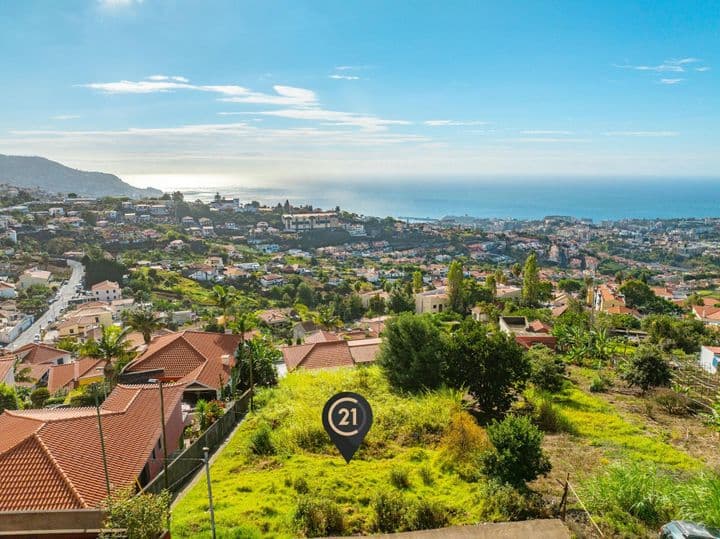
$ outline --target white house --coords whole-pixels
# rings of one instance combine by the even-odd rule
[[[91,286],[91,294],[96,301],[108,302],[119,299],[122,297],[121,289],[118,283],[112,281],[106,280]]]
[[[19,282],[20,288],[27,288],[36,285],[41,285],[48,286],[51,278],[51,272],[37,269],[38,268],[32,268],[23,272],[19,278]]]
[[[713,374],[717,373],[720,368],[720,347],[708,346],[701,346],[700,363],[703,369]]]

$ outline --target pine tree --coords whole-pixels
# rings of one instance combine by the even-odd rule
[[[457,259],[450,264],[448,275],[448,288],[449,308],[454,312],[462,314],[465,310],[464,299],[464,280],[462,264]]]

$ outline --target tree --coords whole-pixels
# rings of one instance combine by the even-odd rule
[[[377,315],[381,316],[385,314],[386,306],[385,300],[380,294],[376,294],[370,298],[368,305],[370,310]]]
[[[415,310],[414,299],[400,287],[396,287],[392,292],[388,300],[387,306],[390,311],[398,314],[402,312],[411,312]]]
[[[450,265],[448,273],[448,291],[449,309],[459,314],[464,314],[465,310],[464,283],[464,278],[462,265],[459,260],[454,260]]]
[[[40,387],[32,391],[30,395],[30,400],[35,408],[42,408],[50,397],[49,390],[45,387]]]
[[[584,288],[584,284],[582,281],[575,279],[560,279],[558,282],[558,288],[563,291],[567,293],[578,293]]]
[[[526,260],[523,271],[523,279],[522,296],[523,300],[526,305],[534,306],[538,303],[540,291],[539,288],[540,284],[539,277],[539,273],[536,254],[532,253]]]
[[[152,338],[152,334],[163,327],[163,320],[153,312],[152,309],[144,308],[130,311],[125,311],[124,320],[127,325],[134,330],[140,332],[143,336],[145,344],[149,344]]]
[[[314,308],[316,303],[314,290],[306,283],[302,282],[298,287],[296,293],[297,301],[305,305],[310,308]]]
[[[511,266],[510,270],[514,277],[516,278],[520,277],[521,273],[522,273],[522,269],[520,264],[516,262]]]
[[[270,341],[263,337],[257,336],[252,339],[246,341],[239,346],[236,355],[239,379],[239,386],[242,391],[250,388],[250,366],[252,363],[253,381],[253,385],[267,387],[277,385],[278,375],[275,363],[279,362],[282,358],[282,354]]]
[[[491,292],[493,300],[497,296],[497,281],[495,275],[491,274],[486,277],[485,282],[485,287]]]
[[[19,401],[16,392],[14,388],[4,383],[0,383],[0,414],[6,410],[17,410],[19,407]]]
[[[329,330],[332,328],[337,328],[340,323],[340,321],[334,309],[330,307],[326,306],[321,306],[317,311],[316,322],[322,327],[327,330]]]
[[[499,422],[494,420],[487,428],[487,433],[494,447],[493,451],[486,452],[483,458],[484,470],[488,475],[516,487],[524,487],[526,483],[550,472],[551,466],[549,459],[542,450],[543,435],[537,427],[533,425],[529,417],[521,417],[509,415]]]
[[[655,295],[651,288],[647,284],[640,280],[628,280],[618,290],[624,295],[626,304],[631,308],[635,308],[644,314],[678,314],[683,311],[679,306]]]
[[[466,388],[476,401],[484,414],[488,417],[498,417],[504,414],[525,385],[530,373],[529,365],[522,349],[512,337],[498,331],[490,331],[488,326],[467,319],[448,339],[444,349],[445,365],[443,380],[451,387]]]
[[[416,293],[422,292],[424,285],[421,271],[415,271],[413,274],[413,283],[412,281],[413,292]]]
[[[223,326],[226,326],[228,321],[227,319],[230,311],[237,299],[237,290],[232,286],[227,287],[227,288],[220,285],[214,285],[211,291],[211,296],[215,304],[220,310],[223,317]]]
[[[381,346],[379,361],[392,385],[405,390],[414,391],[437,388],[441,383],[443,339],[439,329],[433,323],[430,317],[426,315],[416,315],[409,313],[403,313],[388,323],[385,330],[385,338]]]
[[[669,363],[665,358],[662,350],[655,346],[647,345],[641,345],[636,351],[634,355],[628,362],[621,377],[627,382],[630,387],[635,386],[640,387],[642,391],[646,391],[652,387],[669,386],[672,377]]]
[[[85,356],[106,360],[104,376],[111,386],[115,384],[117,376],[132,358],[133,354],[129,349],[130,345],[126,338],[131,328],[122,328],[113,325],[103,326],[101,338],[98,341],[90,340],[83,344],[80,350],[80,354]]]
[[[564,383],[566,371],[565,363],[554,353],[548,348],[542,345],[534,345],[527,353],[528,360],[530,365],[530,380],[534,386],[543,391],[556,392],[561,390]]]

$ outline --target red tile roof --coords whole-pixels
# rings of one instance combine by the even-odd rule
[[[381,339],[366,339],[350,341],[340,340],[310,343],[282,348],[283,356],[289,372],[301,367],[310,369],[343,367],[373,361],[379,349]]]
[[[30,363],[34,364],[51,363],[55,362],[60,359],[69,357],[71,353],[40,343],[30,343],[15,350],[12,354],[8,354],[1,359],[12,357],[17,357],[21,359],[23,363]]]
[[[164,378],[179,380],[186,382],[198,381],[210,387],[218,388],[221,380],[223,385],[227,382],[237,348],[242,337],[238,335],[193,331],[185,331],[162,336],[152,341],[145,352],[126,367],[124,372],[128,373],[162,369]],[[224,360],[222,356],[229,356],[229,361]]]
[[[51,395],[62,389],[73,389],[80,378],[88,374],[93,374],[101,376],[103,372],[95,373],[94,368],[102,368],[105,362],[101,360],[93,358],[83,358],[67,364],[52,366],[49,371],[48,382],[47,388]]]
[[[309,344],[311,343],[324,342],[337,341],[341,339],[337,334],[322,330],[313,332],[305,337],[305,343]]]
[[[70,408],[53,410],[7,411],[0,416],[0,431],[4,432],[0,440],[0,511],[72,509],[97,507],[106,495],[106,490],[96,412],[94,408]],[[134,483],[148,462],[161,436],[158,390],[156,386],[130,386],[118,385],[101,407],[102,421],[110,481],[114,488],[123,487]],[[184,387],[180,384],[164,386],[165,422],[176,415]]]
[[[6,359],[4,360],[0,359],[0,384],[4,381],[9,372],[13,370],[15,362],[13,359]]]

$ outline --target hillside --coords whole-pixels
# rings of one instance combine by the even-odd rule
[[[116,176],[108,173],[83,171],[70,168],[56,162],[41,157],[31,156],[9,156],[0,154],[0,183],[5,183],[19,187],[36,187],[49,192],[67,193],[72,192],[82,196],[125,196],[136,198],[162,195],[161,191],[152,188],[142,189],[134,187],[126,183]]]

